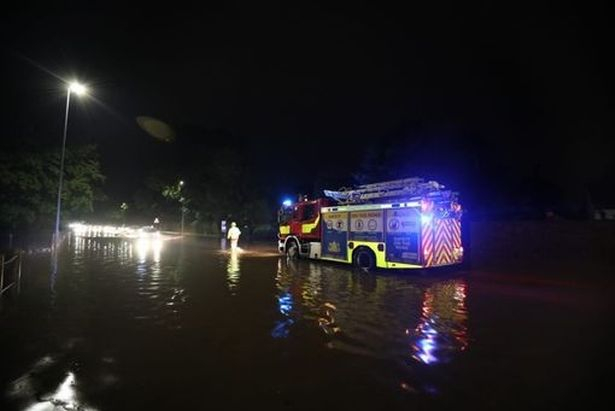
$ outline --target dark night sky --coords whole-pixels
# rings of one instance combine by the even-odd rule
[[[390,144],[392,136],[410,141],[422,138],[450,141],[472,138],[485,142],[496,162],[516,172],[539,164],[544,174],[560,182],[572,179],[592,183],[608,181],[613,175],[613,90],[609,19],[605,6],[596,5],[579,9],[562,5],[507,8],[485,5],[472,8],[439,4],[433,7],[328,9],[312,7],[285,8],[224,2],[203,9],[165,8],[63,11],[55,10],[5,10],[1,19],[3,70],[3,139],[28,137],[60,143],[64,96],[58,80],[44,70],[66,78],[76,75],[93,88],[96,99],[73,104],[69,143],[94,142],[101,147],[111,194],[128,195],[163,148],[138,128],[134,120],[137,115],[155,116],[174,126],[189,149],[187,129],[221,130],[234,136],[237,145],[248,149],[263,176],[273,176],[286,169],[300,170],[293,179],[273,178],[283,192],[295,184],[310,184],[315,162],[323,173],[348,174],[359,162],[366,141]]]

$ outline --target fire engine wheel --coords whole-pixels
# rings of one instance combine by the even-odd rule
[[[286,253],[289,258],[294,259],[298,258],[299,254],[299,250],[297,245],[295,241],[290,241],[286,249]]]
[[[370,249],[366,248],[359,248],[354,252],[353,257],[353,263],[356,268],[369,272],[374,270],[376,266],[376,261],[374,253]]]

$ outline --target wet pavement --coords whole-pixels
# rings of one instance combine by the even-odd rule
[[[599,406],[608,393],[603,390],[610,361],[611,289],[581,282],[567,283],[483,272],[420,272],[363,274],[343,265],[305,261],[288,261],[275,253],[275,245],[250,245],[233,254],[219,241],[164,237],[160,240],[132,240],[71,238],[54,264],[48,252],[25,256],[22,283],[0,300],[0,381],[2,410],[108,410],[257,409],[285,410],[302,409],[565,409],[581,404]]]

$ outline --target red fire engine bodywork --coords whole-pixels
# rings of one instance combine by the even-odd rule
[[[299,202],[293,205],[293,209],[292,216],[287,223],[289,230],[287,233],[280,233],[279,238],[283,239],[290,235],[298,238],[302,241],[320,241],[321,237],[321,233],[320,208],[334,205],[334,201],[327,198],[321,198],[315,200]]]

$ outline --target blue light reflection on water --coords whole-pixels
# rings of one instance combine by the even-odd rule
[[[450,362],[453,353],[465,350],[468,346],[467,311],[465,304],[466,296],[466,283],[460,280],[455,282],[443,282],[435,284],[427,289],[424,294],[420,320],[413,333],[406,329],[406,334],[411,336],[412,358],[426,365]]]
[[[292,312],[293,306],[293,302],[292,295],[288,292],[286,292],[279,296],[278,297],[278,301],[279,309],[281,314],[287,316]]]
[[[284,318],[276,322],[275,326],[271,332],[271,336],[275,338],[285,338],[289,336],[290,330],[290,326],[295,322],[291,317],[293,306],[293,299],[291,294],[287,291],[280,293],[277,298],[278,302],[278,308],[280,313]]]

